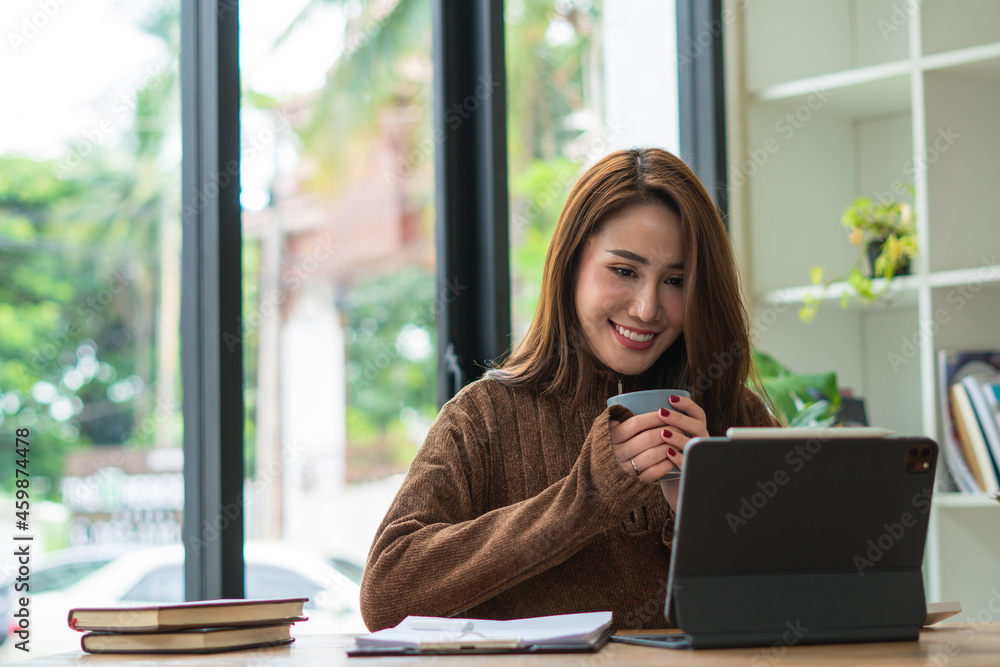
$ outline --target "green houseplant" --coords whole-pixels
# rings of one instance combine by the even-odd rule
[[[846,273],[824,282],[824,271],[822,267],[813,267],[811,274],[811,284],[823,286],[818,295],[807,295],[799,315],[803,322],[811,322],[817,314],[823,292],[833,284],[842,281],[846,282],[849,289],[844,291],[841,298],[841,307],[847,307],[853,290],[857,298],[869,305],[883,296],[896,276],[908,272],[911,259],[917,254],[917,245],[914,212],[911,204],[891,199],[876,201],[861,196],[845,209],[840,223],[849,231],[849,240],[858,250],[854,263]],[[884,278],[878,289],[873,281],[877,278]],[[870,269],[867,273],[864,269],[866,258]]]
[[[775,415],[783,424],[790,426],[819,428],[833,426],[841,401],[835,372],[804,374],[794,373],[775,358],[757,349],[751,352],[757,376],[774,409]]]

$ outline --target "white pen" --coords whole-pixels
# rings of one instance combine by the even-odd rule
[[[461,619],[454,620],[446,619],[412,619],[406,624],[410,629],[455,632],[464,632],[472,629],[475,626],[471,620]]]

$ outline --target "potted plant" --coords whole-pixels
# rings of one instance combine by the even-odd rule
[[[841,403],[836,372],[805,374],[794,373],[775,358],[757,349],[751,351],[756,374],[761,386],[769,398],[775,414],[781,423],[788,426],[822,428],[834,425]]]
[[[802,321],[808,323],[815,318],[824,291],[836,282],[845,281],[849,289],[842,292],[841,307],[847,307],[853,290],[859,300],[869,305],[883,296],[896,276],[908,273],[911,260],[917,253],[917,243],[913,208],[909,203],[888,199],[876,202],[861,196],[845,209],[841,223],[849,232],[849,241],[859,249],[850,271],[824,283],[822,267],[813,267],[811,274],[812,284],[823,286],[818,295],[807,295],[799,314]],[[884,279],[878,288],[873,281],[877,278]],[[866,259],[868,263],[868,272],[864,271]]]

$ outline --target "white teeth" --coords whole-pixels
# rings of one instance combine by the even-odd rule
[[[622,335],[636,342],[645,342],[651,340],[654,336],[654,334],[639,334],[623,327],[615,323],[613,323],[617,331]]]

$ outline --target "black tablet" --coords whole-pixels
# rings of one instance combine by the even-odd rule
[[[756,432],[749,436],[696,439],[687,445],[679,495],[665,615],[685,635],[665,638],[663,645],[692,647],[761,646],[867,641],[916,640],[927,613],[921,572],[938,452],[936,443],[924,437],[879,437],[876,432],[851,429],[825,429],[796,434]]]

